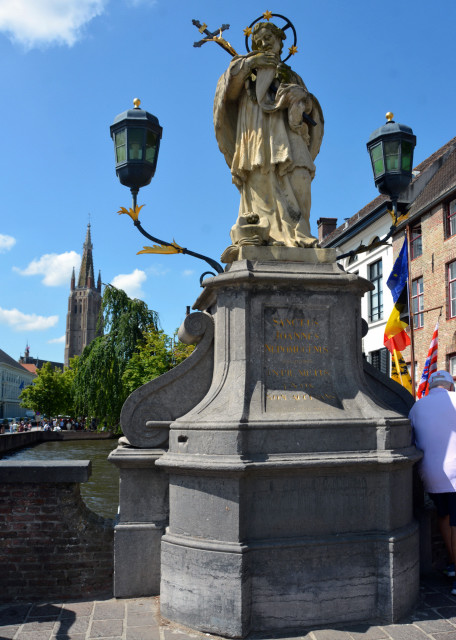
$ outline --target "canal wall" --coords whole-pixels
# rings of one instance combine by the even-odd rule
[[[7,452],[38,444],[42,442],[53,441],[80,440],[89,440],[108,439],[117,437],[108,432],[72,431],[53,431],[31,430],[33,431],[0,434],[0,457]]]
[[[112,595],[113,557],[113,537],[114,521],[103,518],[87,508],[80,494],[80,483],[88,480],[91,472],[91,461],[19,461],[5,460],[0,463],[0,602],[29,601],[47,601]]]

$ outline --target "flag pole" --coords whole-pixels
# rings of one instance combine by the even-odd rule
[[[410,346],[411,352],[411,368],[412,390],[413,397],[416,401],[415,363],[414,333],[414,324],[411,293],[411,287],[412,279],[411,281],[410,252],[410,225],[406,224],[405,232],[407,243],[407,263],[408,269],[407,288],[408,300],[409,316],[410,336],[411,342]]]

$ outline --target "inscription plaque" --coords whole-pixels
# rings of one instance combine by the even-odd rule
[[[334,388],[332,360],[329,337],[329,309],[325,307],[309,307],[304,308],[294,307],[264,307],[263,383],[266,411],[299,413],[306,412],[320,412],[329,406],[342,407]]]

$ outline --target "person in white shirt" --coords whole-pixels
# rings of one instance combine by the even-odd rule
[[[455,578],[456,542],[456,396],[453,378],[450,373],[441,370],[431,374],[429,381],[429,394],[417,401],[410,411],[409,416],[414,432],[416,446],[422,450],[424,454],[418,468],[426,491],[434,501],[437,511],[440,530],[451,562],[446,571],[447,575]],[[456,580],[450,593],[456,596]]]

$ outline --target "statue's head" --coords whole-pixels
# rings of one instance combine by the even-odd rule
[[[283,42],[286,38],[284,31],[271,22],[260,22],[254,25],[252,36],[252,43],[251,47],[252,51],[263,50],[265,49],[265,44],[263,40],[265,34],[267,39],[272,36],[278,42],[279,54],[282,52]]]

